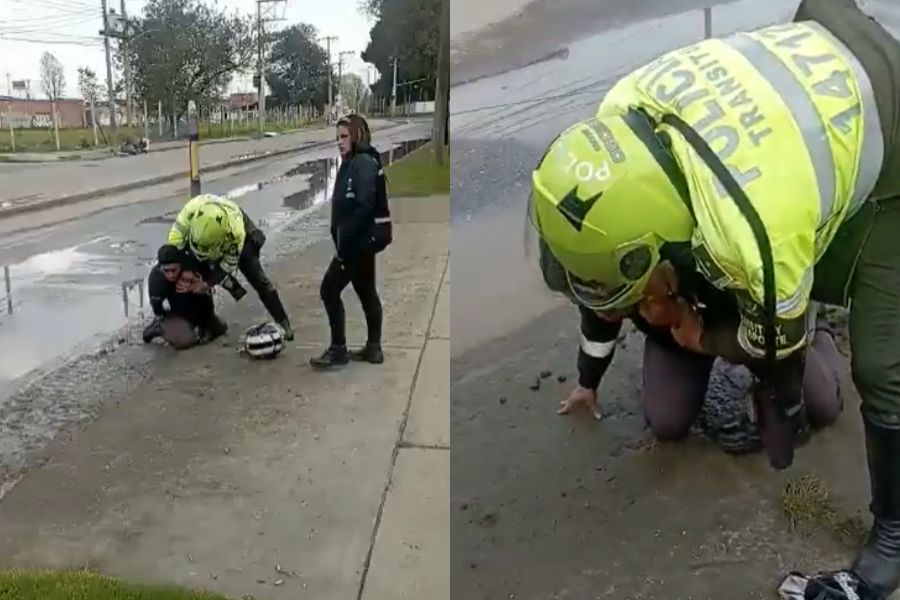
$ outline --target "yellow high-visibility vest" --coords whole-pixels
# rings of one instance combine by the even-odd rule
[[[806,312],[813,280],[813,268],[831,242],[839,225],[859,209],[874,187],[883,163],[884,145],[872,83],[859,61],[842,42],[816,22],[783,24],[719,39],[710,39],[670,52],[626,76],[611,89],[599,108],[598,116],[621,114],[630,108],[641,108],[658,123],[665,114],[676,114],[698,132],[731,172],[759,214],[771,242],[776,282],[777,317],[781,321],[801,318]],[[763,304],[762,264],[757,243],[747,221],[708,166],[676,130],[660,122],[656,130],[671,139],[671,149],[686,178],[696,222],[692,243],[700,270],[717,288],[738,290],[745,300]],[[741,328],[742,346],[761,346],[762,331]],[[794,349],[782,348],[779,355]]]

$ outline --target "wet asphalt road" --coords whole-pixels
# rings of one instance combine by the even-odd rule
[[[518,68],[536,57],[530,50],[484,69],[498,74],[452,88],[451,129],[454,139],[451,267],[456,291],[451,308],[452,334],[452,597],[461,599],[724,599],[771,598],[778,576],[788,569],[839,566],[853,550],[821,531],[804,540],[790,534],[777,499],[786,481],[801,472],[818,473],[835,485],[833,496],[847,514],[864,510],[867,490],[855,397],[846,378],[847,413],[834,428],[816,437],[799,455],[791,472],[772,473],[761,456],[733,458],[696,439],[673,445],[649,444],[639,407],[641,336],[628,335],[599,391],[606,419],[598,424],[585,414],[557,418],[557,403],[573,386],[578,339],[576,309],[545,291],[534,261],[525,255],[525,209],[530,171],[549,141],[568,124],[591,115],[606,89],[620,76],[661,53],[703,38],[704,18],[700,1],[691,10],[651,21],[643,14],[603,3],[614,25],[591,37],[578,30],[566,40],[506,39],[503,47],[551,48],[557,57]],[[798,0],[745,1],[718,4],[712,9],[713,36],[790,19]],[[893,0],[860,3],[900,37],[900,11]],[[483,42],[489,46],[498,31],[514,31],[501,24]],[[528,9],[517,22],[529,21]]]
[[[25,382],[83,350],[91,348],[117,332],[134,330],[125,326],[142,321],[150,312],[144,278],[185,197],[178,186],[166,185],[140,192],[155,199],[79,216],[41,227],[5,230],[0,239],[0,403]],[[278,232],[288,225],[305,233],[291,236],[291,243],[312,243],[327,234],[327,211],[318,210],[328,201],[337,166],[335,149],[319,149],[257,163],[220,174],[205,183],[202,191],[228,195],[239,202],[266,231],[269,238],[263,256],[277,254],[281,249]],[[429,122],[375,133],[375,144],[386,153],[385,161],[398,158],[430,134]]]

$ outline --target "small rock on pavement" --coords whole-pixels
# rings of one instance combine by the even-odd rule
[[[529,386],[529,387],[532,391],[536,391],[540,389],[541,384],[541,380],[539,379],[540,378],[536,379],[534,383]]]
[[[549,370],[545,370],[540,373],[540,378],[543,379],[549,378],[552,374],[552,371]]]
[[[500,398],[499,399],[499,403],[502,405],[507,403],[507,399],[506,397],[502,397]]]
[[[567,378],[566,375],[562,375],[562,374],[557,377],[557,381],[560,383],[562,383],[566,382]]]

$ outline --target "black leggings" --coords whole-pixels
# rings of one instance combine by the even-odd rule
[[[367,323],[369,344],[381,344],[382,306],[376,288],[375,254],[368,254],[346,263],[340,261],[336,258],[332,260],[322,280],[320,294],[328,315],[331,332],[331,346],[346,346],[345,327],[345,312],[341,297],[343,291],[350,282],[360,299]]]

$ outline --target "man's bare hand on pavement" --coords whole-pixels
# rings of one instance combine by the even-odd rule
[[[572,409],[580,404],[584,404],[590,411],[594,418],[598,420],[602,419],[602,414],[597,404],[597,391],[580,386],[576,386],[570,393],[567,398],[561,401],[557,414],[562,415],[569,414]]]

